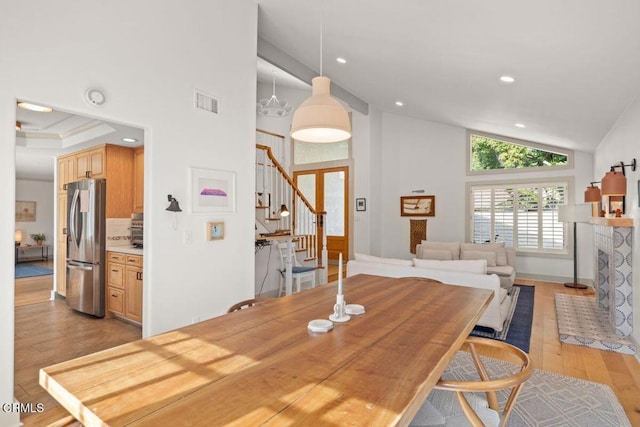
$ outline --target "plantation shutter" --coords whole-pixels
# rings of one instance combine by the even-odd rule
[[[565,251],[566,226],[558,221],[558,206],[564,204],[568,186],[566,182],[557,183],[528,183],[517,186],[511,185],[483,185],[471,186],[470,200],[471,204],[471,240],[476,243],[495,242],[505,242],[506,246],[526,251],[556,253]]]

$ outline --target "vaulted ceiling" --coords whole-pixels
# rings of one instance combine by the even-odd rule
[[[343,88],[382,111],[585,151],[593,151],[624,110],[640,93],[640,0],[561,0],[516,1],[512,0],[397,0],[393,1],[349,0],[259,0],[259,37],[316,71],[320,68],[320,18],[322,5],[323,37],[323,73]],[[515,77],[515,83],[505,85],[499,78],[504,75]],[[347,59],[345,64],[337,63],[336,57]],[[403,101],[404,107],[395,106],[395,101]]]

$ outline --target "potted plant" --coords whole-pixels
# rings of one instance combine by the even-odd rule
[[[33,240],[35,241],[38,246],[41,246],[44,240],[45,241],[46,240],[46,236],[42,233],[36,233],[30,235]]]

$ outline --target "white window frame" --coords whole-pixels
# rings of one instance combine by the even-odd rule
[[[562,176],[558,177],[524,179],[520,180],[507,180],[484,182],[466,182],[466,210],[467,214],[466,229],[466,241],[473,242],[473,222],[474,218],[473,211],[474,207],[473,194],[473,188],[519,188],[535,186],[537,187],[552,186],[566,186],[564,204],[573,204],[574,182],[574,178],[570,176]],[[572,254],[572,249],[570,243],[574,237],[572,228],[567,223],[563,224],[563,249],[545,249],[540,247],[536,249],[528,248],[517,248],[517,241],[518,237],[517,232],[518,221],[517,214],[517,210],[514,210],[513,227],[513,240],[516,245],[515,249],[519,255],[525,255],[540,257],[554,257],[569,258]],[[492,211],[491,228],[490,236],[495,236],[495,229],[494,216]],[[538,226],[538,232],[540,236],[542,232],[542,228]],[[539,205],[539,216],[543,207]]]
[[[466,175],[484,175],[514,173],[521,173],[547,171],[554,171],[572,169],[574,168],[574,151],[566,149],[529,141],[473,130],[467,130],[466,145],[467,143],[466,157]],[[471,139],[473,135],[494,139],[512,144],[559,154],[567,156],[567,165],[557,165],[521,168],[487,169],[476,171],[472,170],[472,148]]]

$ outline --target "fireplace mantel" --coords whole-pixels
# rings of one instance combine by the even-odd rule
[[[596,217],[592,217],[589,222],[594,225],[598,225],[612,227],[633,227],[633,218],[612,218]]]

